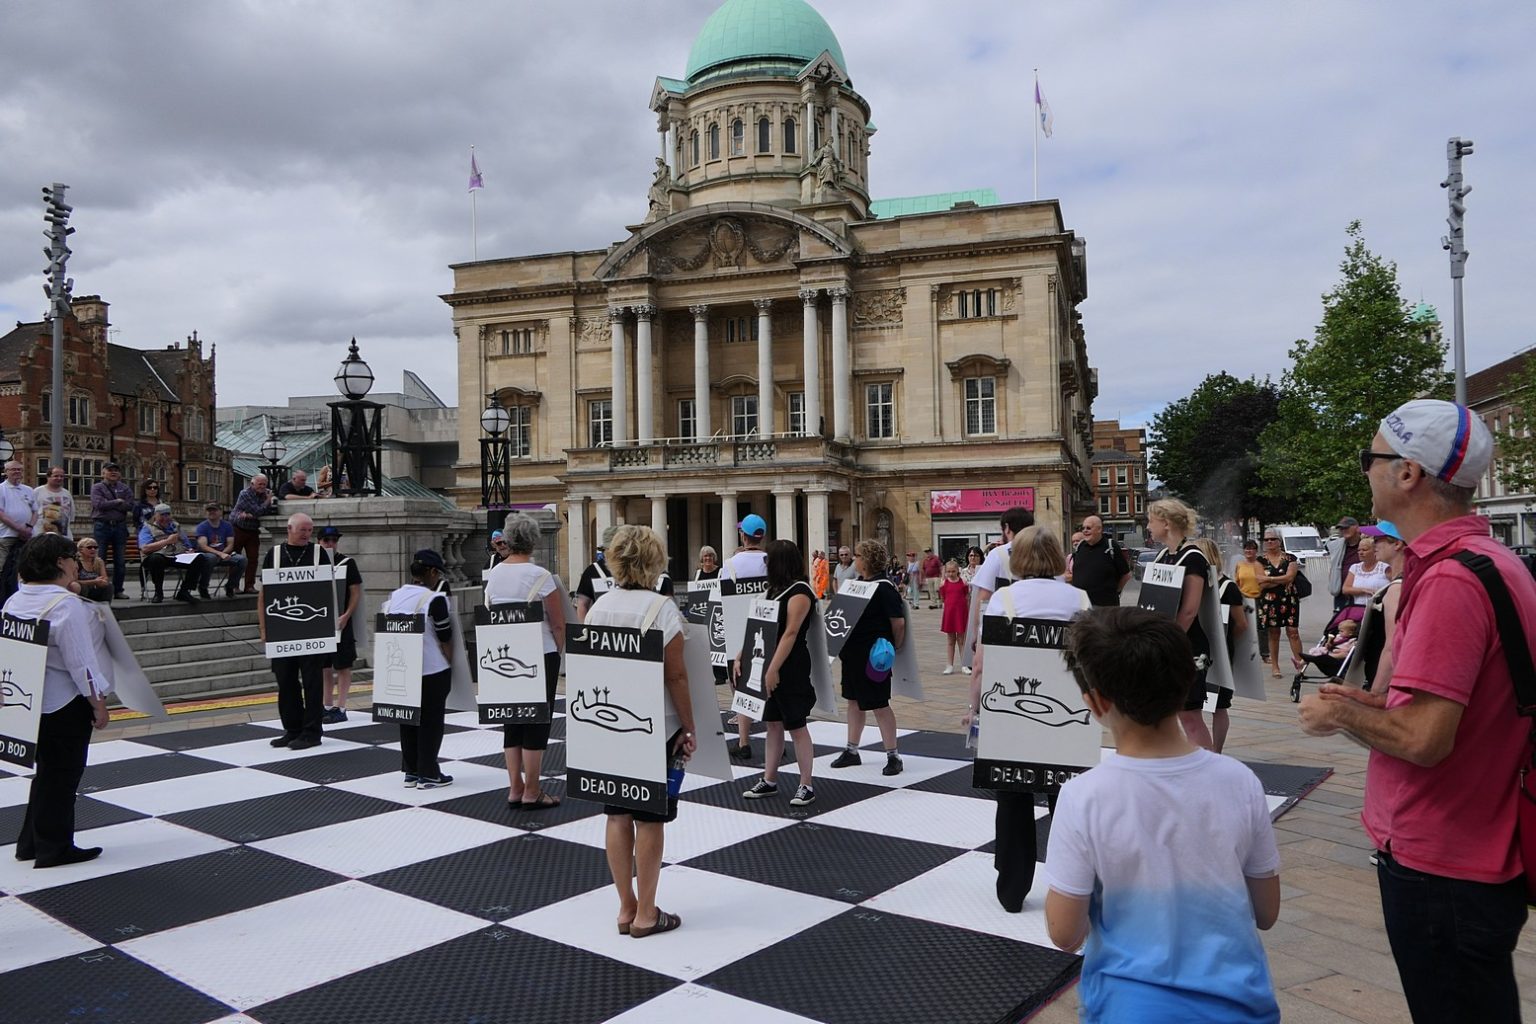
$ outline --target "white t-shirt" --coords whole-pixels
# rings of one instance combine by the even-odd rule
[[[1359,564],[1354,565],[1351,570],[1354,575],[1354,585],[1359,588],[1367,588],[1373,593],[1390,582],[1390,566],[1383,561],[1378,560],[1370,571],[1363,570]],[[1367,595],[1351,595],[1351,601],[1357,605],[1364,605],[1369,603],[1371,597]]]
[[[722,579],[752,579],[766,577],[766,553],[759,549],[741,549],[731,556],[721,574]]]
[[[977,570],[972,580],[972,588],[993,592],[997,590],[999,577],[1010,578],[1009,562],[1011,557],[1011,541],[998,546],[987,553],[982,564]]]
[[[1057,893],[1090,898],[1091,929],[1084,951],[1081,994],[1084,1020],[1143,1021],[1278,1022],[1279,1015],[1265,953],[1254,922],[1246,878],[1270,878],[1279,871],[1280,860],[1262,786],[1250,768],[1231,758],[1198,749],[1179,758],[1148,759],[1109,754],[1100,765],[1064,784],[1052,822],[1044,879]]]
[[[431,590],[419,584],[412,583],[398,588],[386,600],[382,611],[388,614],[412,614],[425,617],[425,632],[422,650],[422,676],[434,674],[448,670],[451,666],[442,649],[433,619],[433,605],[441,599],[451,615],[447,595]]]
[[[533,562],[501,562],[488,571],[485,581],[485,602],[488,607],[500,604],[528,603],[537,582],[542,577],[531,597],[542,600],[556,589],[553,575]],[[546,609],[546,616],[543,621],[544,643],[544,653],[552,653],[558,650],[551,628]]]
[[[653,605],[661,604],[650,627],[662,631],[664,647],[683,632],[684,625],[681,613],[674,601],[649,590],[632,590],[615,588],[598,596],[587,613],[585,624],[639,628],[650,613]],[[681,721],[669,695],[664,696],[666,712],[666,735],[670,736],[681,727]]]
[[[1056,578],[1034,578],[1017,581],[992,595],[984,611],[985,615],[1006,615],[1003,596],[1006,592],[1012,603],[1014,617],[1054,620],[1069,620],[1087,607],[1085,592]]]

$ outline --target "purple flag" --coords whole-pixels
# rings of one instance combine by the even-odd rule
[[[475,155],[472,150],[471,157],[471,169],[468,188],[470,192],[484,188],[483,179],[482,174],[478,168]]]

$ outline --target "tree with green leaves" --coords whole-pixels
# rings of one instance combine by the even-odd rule
[[[1262,492],[1259,475],[1260,437],[1278,415],[1280,388],[1267,378],[1242,380],[1224,372],[1207,376],[1191,394],[1171,404],[1153,418],[1148,441],[1153,450],[1148,469],[1174,494],[1194,504],[1205,517],[1237,519],[1245,525],[1251,517],[1269,523],[1283,508]]]
[[[1323,296],[1323,316],[1312,340],[1298,340],[1290,350],[1291,367],[1283,374],[1278,417],[1263,435],[1261,476],[1266,493],[1289,509],[1286,518],[1300,523],[1331,524],[1343,515],[1363,517],[1370,513],[1370,491],[1358,464],[1358,451],[1369,446],[1381,420],[1398,405],[1417,396],[1450,397],[1450,379],[1444,368],[1445,345],[1436,330],[1412,321],[1398,285],[1396,267],[1367,248],[1359,220],[1350,224],[1339,284]]]
[[[1536,350],[1526,354],[1522,364],[1505,382],[1505,394],[1513,407],[1504,430],[1495,438],[1498,455],[1498,476],[1506,491],[1513,494],[1536,492]]]

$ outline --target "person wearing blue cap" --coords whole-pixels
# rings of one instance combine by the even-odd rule
[[[1376,611],[1383,628],[1377,635],[1367,638],[1367,648],[1364,652],[1365,689],[1384,693],[1390,680],[1392,668],[1391,640],[1396,624],[1407,548],[1396,526],[1390,521],[1383,520],[1371,527],[1362,527],[1362,534],[1374,537],[1376,558],[1387,566],[1389,582],[1370,597],[1368,606]]]
[[[494,530],[489,537],[490,552],[487,570],[493,569],[504,561],[508,557],[510,550],[502,530]]]
[[[739,539],[739,549],[727,560],[720,574],[722,578],[738,581],[766,579],[768,575],[765,547],[767,524],[761,515],[749,514],[738,523]],[[739,760],[751,760],[750,720],[739,714],[736,718],[738,741],[730,747],[730,757]]]
[[[859,748],[868,713],[874,714],[888,760],[881,773],[890,777],[904,770],[898,750],[896,718],[890,704],[892,673],[896,651],[906,640],[907,625],[905,601],[886,575],[889,557],[884,546],[876,540],[862,540],[855,548],[854,564],[861,580],[879,582],[865,610],[851,627],[839,655],[842,667],[841,695],[849,702],[847,746],[829,766],[838,769],[862,764]]]

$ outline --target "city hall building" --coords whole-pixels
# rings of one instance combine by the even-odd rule
[[[676,572],[691,568],[699,545],[733,550],[736,522],[750,511],[766,517],[772,537],[794,538],[808,552],[877,537],[893,550],[954,550],[997,537],[997,512],[1021,503],[1059,531],[1092,507],[1089,474],[1096,371],[1090,366],[1078,307],[1088,294],[1083,240],[1066,227],[1056,201],[999,204],[990,190],[876,201],[875,121],[831,28],[804,0],[728,0],[705,22],[688,56],[684,78],[657,78],[649,98],[659,141],[644,220],[607,249],[491,259],[456,265],[449,303],[458,340],[460,393],[458,498],[476,505],[481,484],[479,411],[490,397],[508,410],[513,505],[554,505],[565,518],[563,564],[574,574],[610,523],[645,523],[664,533]]]

